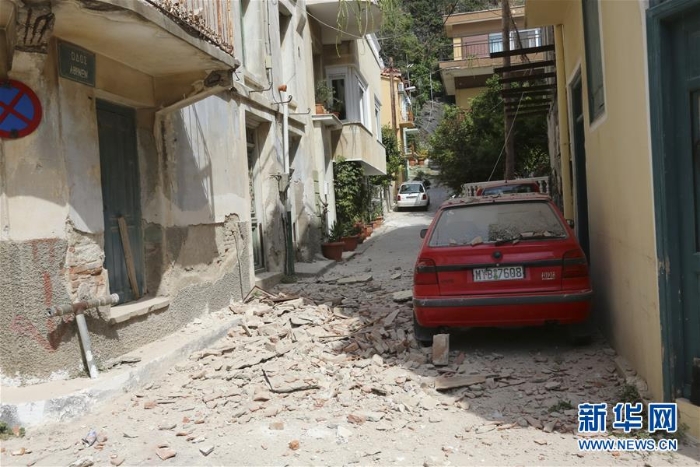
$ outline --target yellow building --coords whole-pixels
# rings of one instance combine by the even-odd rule
[[[493,69],[502,65],[502,58],[490,58],[490,53],[502,51],[502,16],[501,9],[496,9],[450,15],[445,21],[445,31],[447,36],[452,39],[453,59],[439,62],[439,66],[446,93],[451,96],[455,96],[456,105],[463,109],[469,109],[471,100],[485,90],[486,81],[495,74]],[[524,18],[524,7],[511,9],[511,15],[519,32],[511,31],[511,50],[517,46],[524,48],[536,47],[542,45],[544,39],[542,30],[538,28],[526,28]],[[512,59],[513,64],[521,63],[522,58],[515,55]],[[534,53],[529,59],[536,60],[542,57]]]
[[[406,136],[415,130],[414,118],[410,94],[412,90],[408,83],[404,81],[399,70],[395,69],[385,68],[382,73],[381,78],[381,94],[383,105],[381,109],[380,119],[382,128],[384,126],[395,127],[397,140],[401,149],[406,151]],[[394,108],[393,115],[392,114],[392,101]],[[393,102],[391,92],[394,92]]]
[[[577,233],[589,257],[595,293],[595,314],[617,352],[627,360],[647,383],[651,398],[678,402],[681,420],[696,438],[700,436],[700,399],[697,362],[700,354],[700,44],[700,2],[684,1],[526,0],[525,28],[555,26],[557,97],[551,116],[555,121],[551,138],[555,140],[553,160],[558,161],[566,218],[576,218]]]

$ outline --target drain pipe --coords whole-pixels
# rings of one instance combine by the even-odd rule
[[[104,297],[75,302],[69,305],[53,306],[46,309],[46,314],[50,317],[62,316],[74,313],[82,346],[83,351],[90,377],[94,379],[98,377],[98,371],[92,354],[90,337],[83,311],[100,306],[113,305],[119,303],[119,297],[116,293],[107,297]]]

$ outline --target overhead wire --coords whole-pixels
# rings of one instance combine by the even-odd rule
[[[515,125],[522,102],[525,96],[524,92],[520,94],[517,108],[510,126],[505,138],[504,144],[499,155],[490,175],[487,181],[490,181],[493,176],[503,154],[505,150],[507,143],[509,137]],[[531,75],[533,70],[531,68],[527,73]],[[505,109],[504,113],[508,111]]]

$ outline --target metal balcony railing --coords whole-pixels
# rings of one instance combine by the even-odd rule
[[[501,33],[492,33],[490,34],[483,34],[464,36],[457,41],[453,43],[453,53],[450,61],[462,61],[467,62],[467,67],[474,67],[489,66],[501,62],[503,59],[490,59],[490,53],[499,52],[503,50]],[[510,49],[537,47],[543,45],[544,35],[540,29],[521,30],[517,36],[514,30],[511,33]],[[518,55],[511,58],[515,62],[522,61]]]
[[[191,33],[215,45],[227,53],[233,54],[233,33],[232,4],[234,0],[147,0],[154,6],[177,22]]]
[[[510,183],[537,182],[541,193],[550,194],[549,177],[537,177],[517,179],[510,181]],[[462,187],[462,192],[463,196],[470,197],[476,196],[478,189],[486,184],[497,184],[499,181],[491,181],[489,182],[480,182],[464,184]],[[505,181],[500,181],[501,182],[505,183]]]

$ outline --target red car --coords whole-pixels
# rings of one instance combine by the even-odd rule
[[[588,321],[592,293],[587,260],[570,226],[548,196],[537,193],[483,198],[452,199],[440,207],[429,228],[421,231],[423,242],[415,267],[413,291],[414,319],[414,333],[417,341],[427,344],[441,327],[488,327],[538,325],[553,323],[575,325]],[[583,343],[590,338],[587,331],[575,336],[585,326],[577,326],[573,329],[576,343]]]
[[[502,194],[529,193],[537,193],[541,191],[538,183],[533,181],[519,181],[515,180],[513,181],[505,181],[486,183],[479,188],[476,193],[476,196],[488,196]]]

